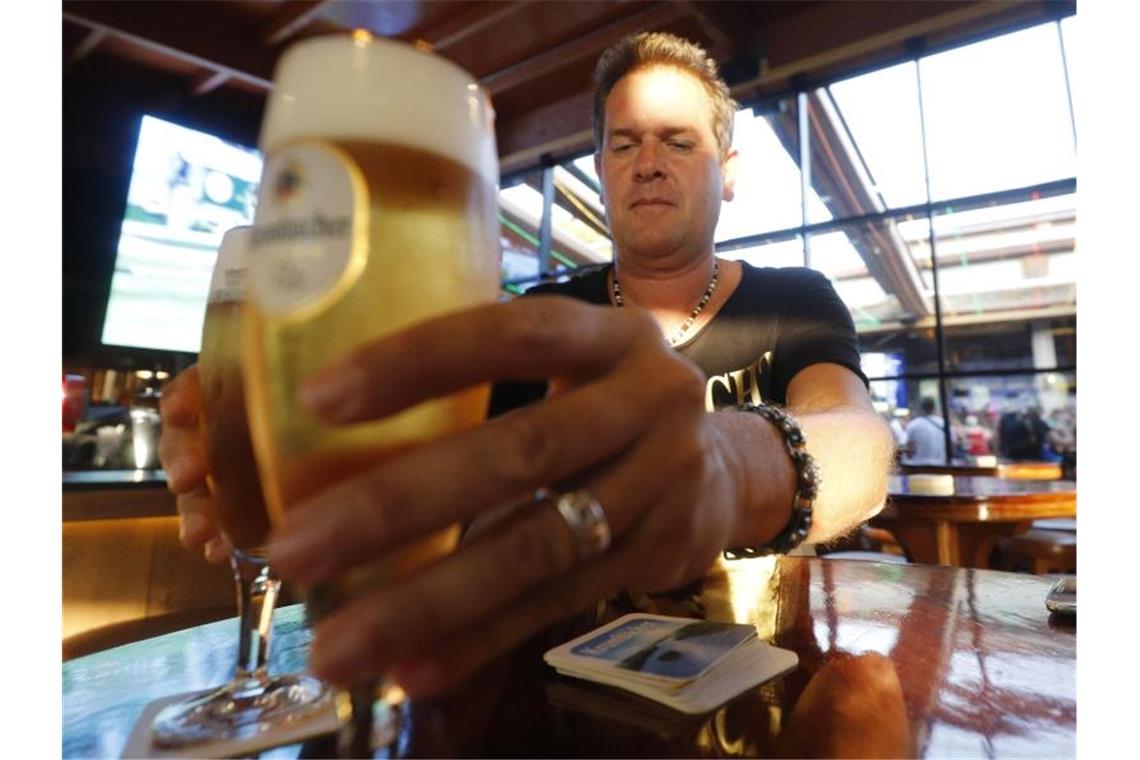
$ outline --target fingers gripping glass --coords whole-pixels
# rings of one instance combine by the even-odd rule
[[[250,293],[244,357],[254,442],[266,483],[270,515],[276,522],[311,496],[417,446],[483,422],[489,391],[487,383],[428,401],[389,417],[343,425],[330,424],[298,404],[298,389],[306,380],[359,347],[416,322],[496,300],[500,275],[496,207],[497,155],[490,98],[473,78],[450,61],[411,46],[358,32],[351,37],[317,37],[297,43],[279,58],[259,143],[266,159],[251,244]],[[458,543],[459,525],[450,525],[304,589],[311,619],[449,554]],[[351,716],[339,738],[339,753],[358,758],[396,735],[398,712],[386,710],[403,692],[385,687],[386,674],[367,672],[368,653],[361,652],[361,670],[339,683],[338,705],[351,701]]]

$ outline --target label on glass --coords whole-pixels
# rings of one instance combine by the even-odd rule
[[[338,292],[347,286],[363,264],[362,257],[356,255],[358,232],[367,229],[365,185],[358,169],[346,153],[332,145],[317,141],[304,141],[273,151],[267,160],[259,193],[257,222],[252,231],[249,262],[249,290],[251,298],[262,311],[272,316],[288,316],[307,312],[333,300]]]

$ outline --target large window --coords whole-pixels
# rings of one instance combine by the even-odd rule
[[[723,206],[715,237],[718,254],[760,266],[810,266],[827,275],[852,313],[877,409],[903,422],[922,397],[932,397],[957,434],[965,430],[1003,456],[1016,456],[1000,445],[1002,424],[1038,417],[1059,432],[1036,457],[1074,456],[1076,292],[1075,201],[1076,136],[1071,84],[1076,19],[1070,16],[952,49],[916,55],[910,60],[742,108],[736,115],[734,141],[741,162],[735,200]],[[544,277],[613,258],[591,155],[544,170],[528,184],[541,205],[544,180],[550,198],[551,262],[538,273]],[[947,456],[977,454],[962,443]]]
[[[796,99],[785,99],[753,109],[745,108],[737,113],[733,130],[733,146],[738,152],[738,168],[734,200],[723,204],[715,236],[716,242],[735,240],[800,226],[803,222],[802,199],[802,174],[799,162],[798,111]]]

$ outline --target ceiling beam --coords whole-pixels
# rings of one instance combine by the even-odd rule
[[[604,211],[598,213],[583,199],[579,197],[563,183],[556,180],[555,184],[556,198],[562,198],[565,202],[559,205],[577,219],[598,234],[610,238],[611,234],[604,218]]]
[[[533,4],[533,0],[519,0],[512,2],[484,2],[458,15],[445,19],[437,25],[409,35],[408,39],[421,39],[437,50],[443,50],[477,33],[490,26],[501,23],[512,15]]]
[[[200,77],[191,85],[190,90],[193,95],[199,97],[206,95],[221,86],[230,79],[230,74],[224,71],[214,71],[206,74]]]
[[[271,78],[276,55],[258,54],[259,43],[238,38],[232,30],[227,37],[213,36],[207,39],[197,36],[190,28],[179,31],[177,25],[167,21],[156,22],[151,15],[125,13],[115,4],[91,3],[66,3],[62,15],[64,20],[111,35],[132,44],[170,58],[216,72],[224,72],[231,78],[267,92],[272,88]],[[202,7],[219,7],[220,4],[203,3]]]
[[[298,33],[302,29],[316,19],[329,4],[329,0],[294,0],[282,4],[282,9],[274,14],[268,23],[263,27],[262,38],[265,45],[272,47],[279,45]]]
[[[809,146],[812,184],[835,218],[885,211],[883,202],[870,187],[870,180],[857,162],[854,145],[845,139],[837,112],[831,108],[830,97],[822,99],[817,91],[806,98],[810,129]],[[884,292],[895,295],[903,309],[918,319],[927,316],[928,312],[914,261],[892,221],[881,224],[861,225],[847,229],[847,237]]]
[[[668,2],[655,4],[613,21],[587,34],[515,63],[505,68],[482,77],[480,81],[493,95],[498,94],[539,78],[580,59],[596,55],[626,36],[640,31],[658,29],[687,16],[688,9],[676,3]]]
[[[497,117],[496,132],[501,172],[507,174],[540,162],[544,155],[557,156],[587,150],[592,146],[591,116],[593,104],[593,92],[585,91],[520,115],[505,114]]]
[[[796,76],[816,76],[856,65],[869,65],[903,54],[912,41],[948,41],[1008,23],[1055,16],[1072,4],[1069,0],[1051,3],[1046,0],[970,0],[966,2],[931,2],[828,2],[813,4],[800,13],[774,23],[763,30],[763,37],[758,41],[764,51],[765,58],[758,76],[731,87],[734,97],[747,99],[781,87]]]
[[[89,28],[88,33],[75,49],[72,54],[69,60],[69,65],[75,65],[85,58],[106,39],[107,35],[106,29],[100,28]]]
[[[681,7],[690,15],[704,35],[709,38],[710,43],[705,50],[715,59],[723,61],[732,57],[735,53],[738,46],[734,42],[730,34],[730,30],[723,28],[712,16],[705,5],[691,0],[671,0],[677,5]]]

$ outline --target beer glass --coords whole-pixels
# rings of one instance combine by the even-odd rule
[[[474,426],[484,418],[489,388],[483,386],[429,401],[379,421],[343,426],[325,425],[298,404],[298,387],[318,370],[360,345],[434,316],[496,299],[498,288],[497,158],[489,98],[473,79],[453,63],[421,49],[358,32],[350,36],[312,38],[295,45],[280,58],[263,123],[260,146],[266,157],[252,242],[245,357],[253,439],[272,521],[338,480],[366,470],[428,440]],[[304,590],[312,619],[363,590],[424,566],[454,549],[460,528],[452,526],[355,569],[333,583]],[[364,673],[359,683],[343,684],[353,696],[354,719],[341,737],[343,751],[358,755],[369,750],[373,696],[384,696],[383,679]]]
[[[269,523],[247,425],[240,358],[243,285],[248,226],[230,229],[223,238],[212,277],[199,357],[201,392],[201,422],[209,473],[207,481],[220,529],[235,549],[230,557],[238,597],[239,637],[238,656],[231,682],[205,695],[168,706],[157,716],[151,732],[155,743],[164,746],[177,746],[209,740],[246,738],[280,723],[305,717],[322,705],[325,690],[318,679],[299,674],[270,677],[267,670],[273,610],[281,584],[266,562],[264,549]]]

